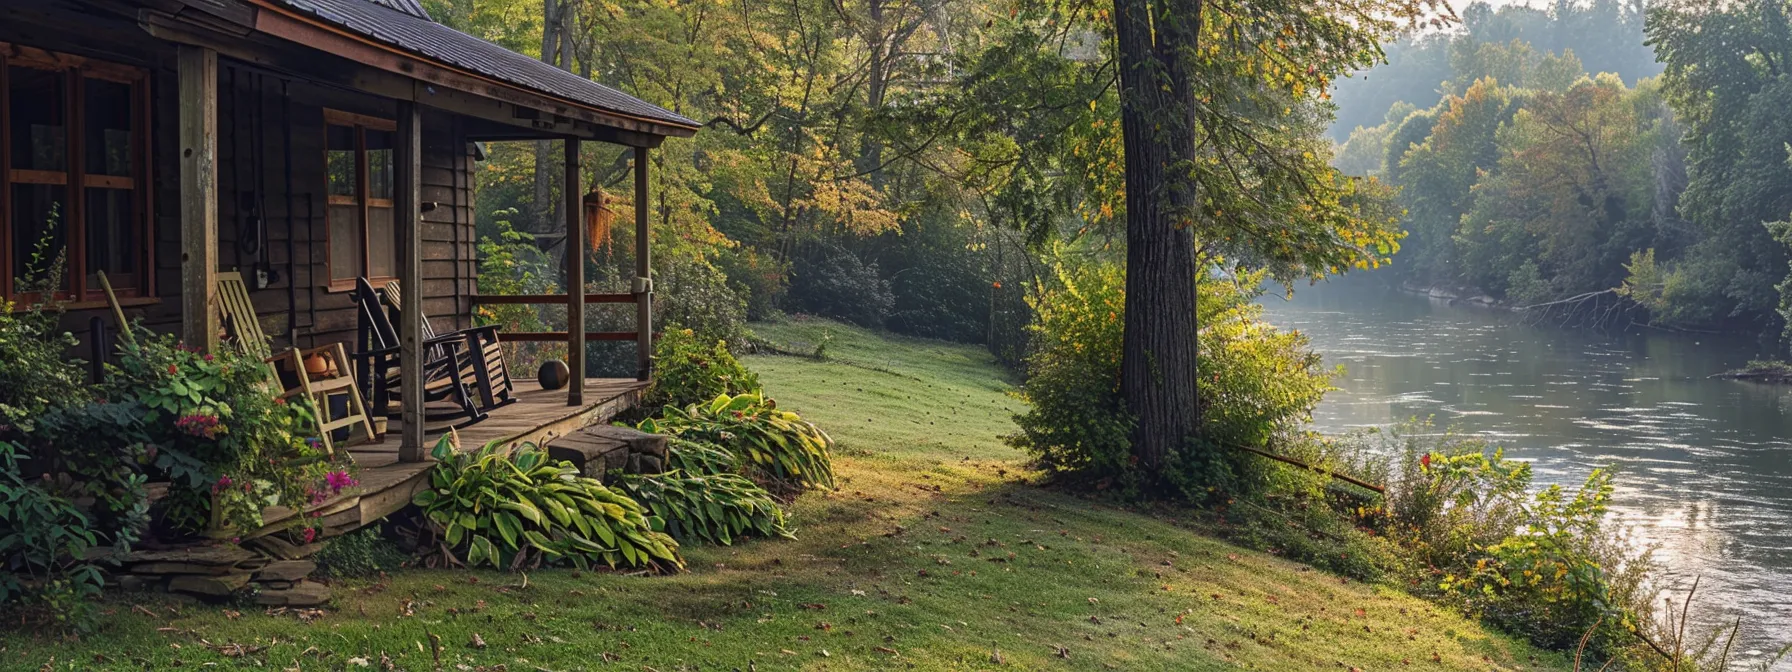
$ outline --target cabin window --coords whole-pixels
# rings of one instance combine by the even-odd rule
[[[98,300],[104,296],[98,277],[102,271],[119,296],[148,296],[149,189],[147,151],[147,72],[141,69],[0,42],[0,294],[30,302],[47,290],[66,300]],[[51,287],[52,269],[62,271]]]
[[[331,288],[352,288],[355,277],[367,277],[376,284],[395,278],[397,244],[393,213],[394,178],[393,161],[396,124],[392,121],[326,109],[326,148],[330,281]]]

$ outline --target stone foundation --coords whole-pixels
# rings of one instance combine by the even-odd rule
[[[310,607],[324,604],[330,598],[328,587],[306,579],[316,568],[316,563],[303,557],[322,548],[321,543],[296,547],[277,540],[254,540],[259,550],[251,550],[235,544],[219,543],[164,550],[140,550],[130,553],[111,574],[113,585],[126,590],[155,590],[219,602],[245,592],[257,604],[272,606]],[[273,548],[275,552],[260,549]]]

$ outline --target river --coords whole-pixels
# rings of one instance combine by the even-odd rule
[[[1737,646],[1755,660],[1775,642],[1792,641],[1792,388],[1708,378],[1773,353],[1755,338],[1651,332],[1613,334],[1526,324],[1513,313],[1450,304],[1381,287],[1367,277],[1297,289],[1293,299],[1265,295],[1266,319],[1279,327],[1301,330],[1328,364],[1346,368],[1314,415],[1313,424],[1327,434],[1387,426],[1418,416],[1503,446],[1508,456],[1532,462],[1538,484],[1578,485],[1596,466],[1616,467],[1615,515],[1644,543],[1654,545],[1677,600],[1695,577],[1703,577],[1695,604],[1706,622],[1742,616],[1746,629]],[[1792,660],[1773,669],[1792,670]]]

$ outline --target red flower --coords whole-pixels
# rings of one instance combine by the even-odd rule
[[[172,364],[168,368],[168,372],[170,375],[174,375],[178,374],[178,369],[176,365]]]
[[[1421,456],[1420,461],[1421,467],[1428,470],[1431,464],[1432,459],[1430,454],[1428,453]]]

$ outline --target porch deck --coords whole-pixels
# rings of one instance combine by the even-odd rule
[[[647,383],[631,379],[594,379],[586,381],[585,405],[567,406],[565,390],[544,390],[533,380],[517,380],[517,402],[495,409],[486,420],[459,430],[460,448],[464,451],[495,443],[510,446],[531,443],[539,444],[591,425],[601,423],[636,405]],[[366,526],[407,506],[415,493],[426,485],[433,461],[399,463],[398,454],[401,428],[395,420],[381,443],[352,446],[346,450],[358,468],[359,485],[316,505],[306,507],[305,514],[317,513],[323,537],[333,536]],[[244,539],[256,539],[280,530],[297,512],[285,507],[273,507],[263,511],[264,527],[240,537]],[[427,428],[427,444],[432,446],[448,428]]]

